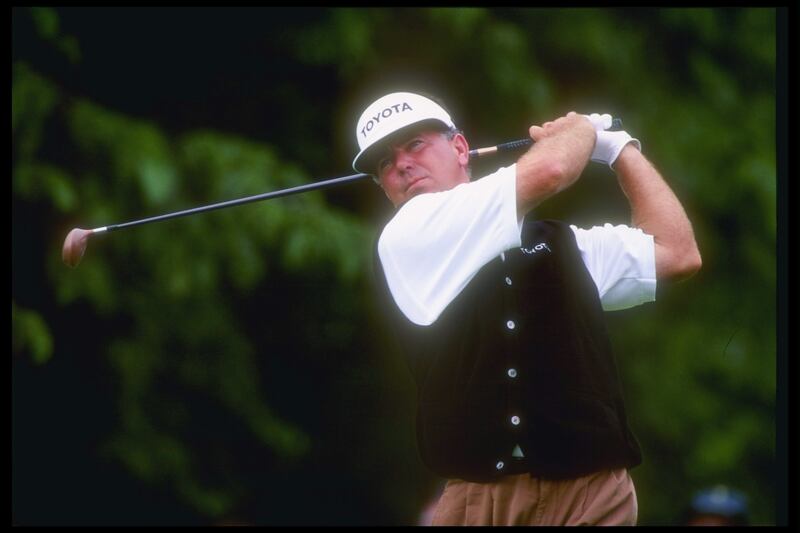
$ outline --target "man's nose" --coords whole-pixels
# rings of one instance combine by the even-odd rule
[[[412,154],[410,154],[404,151],[399,151],[395,156],[395,164],[398,170],[403,171],[409,170],[415,166],[415,160]]]

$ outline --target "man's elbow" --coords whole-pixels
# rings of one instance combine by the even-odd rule
[[[702,268],[702,258],[698,248],[695,246],[693,250],[688,254],[684,261],[682,272],[684,279],[694,275]]]
[[[702,258],[699,251],[696,246],[691,250],[684,252],[679,255],[674,257],[666,277],[673,281],[683,281],[695,275],[702,268]]]
[[[668,246],[663,243],[656,242],[656,268],[657,278],[662,281],[681,281],[689,278],[696,274],[702,266],[702,258],[694,238],[678,245],[674,244]]]

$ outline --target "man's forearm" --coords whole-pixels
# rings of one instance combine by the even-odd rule
[[[588,162],[594,147],[596,135],[592,126],[583,116],[570,115],[555,122],[556,126],[552,128],[546,125],[544,129],[533,126],[532,136],[536,142],[532,148],[518,160],[516,169],[517,177],[517,210],[520,218],[531,209],[546,199],[568,187],[577,180]]]
[[[622,151],[613,166],[622,189],[629,201],[631,209],[632,225],[641,229],[654,237],[656,248],[656,271],[658,279],[681,279],[692,275],[701,267],[701,260],[691,224],[680,202],[671,189],[654,167],[635,146],[628,144]]]

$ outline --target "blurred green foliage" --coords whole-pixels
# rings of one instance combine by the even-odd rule
[[[50,359],[53,349],[52,334],[40,314],[36,312],[21,308],[12,300],[12,353],[28,353],[35,364],[44,364]]]
[[[295,89],[275,81],[274,106],[306,109],[269,125],[285,135],[271,143],[211,129],[169,130],[156,121],[123,113],[66,90],[67,80],[43,74],[36,55],[25,56],[27,42],[15,34],[12,70],[12,347],[14,355],[14,513],[25,524],[47,521],[25,513],[29,490],[21,478],[37,479],[19,456],[35,435],[24,432],[26,390],[45,380],[68,387],[46,369],[66,360],[81,370],[82,384],[104,408],[80,414],[97,430],[89,453],[190,508],[202,523],[237,517],[263,524],[412,524],[434,481],[418,462],[413,443],[413,385],[394,347],[388,344],[371,295],[371,245],[378,229],[374,206],[347,211],[315,192],[93,237],[80,268],[68,270],[60,260],[60,244],[71,226],[94,227],[310,182],[323,163],[331,176],[345,173],[356,146],[351,130],[363,105],[384,90],[423,90],[442,97],[474,146],[522,137],[528,126],[575,110],[619,115],[682,200],[693,223],[704,261],[702,272],[686,282],[660,289],[657,303],[608,315],[632,424],[644,450],[644,465],[634,470],[642,524],[675,524],[694,490],[723,481],[748,493],[754,523],[774,524],[776,319],[775,9],[639,9],[341,8],[317,11],[309,20],[275,10],[274,50],[251,60],[267,71],[273,53],[325,83]],[[588,168],[583,179],[536,214],[583,224],[628,221],[627,203],[607,169]],[[93,52],[79,48],[80,37],[63,32],[56,9],[14,8],[15,27],[29,23],[35,36],[74,66]],[[296,514],[310,493],[320,513]],[[86,516],[64,514],[64,522],[93,523]],[[362,207],[380,196],[363,191]],[[117,514],[96,520],[113,524]],[[318,127],[322,112],[329,127]]]

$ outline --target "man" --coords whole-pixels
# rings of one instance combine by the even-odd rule
[[[370,104],[355,127],[360,149],[352,165],[357,171],[374,174],[397,211],[377,240],[376,273],[385,293],[393,327],[406,353],[418,389],[417,440],[424,464],[448,481],[433,518],[433,525],[634,525],[637,514],[636,494],[628,470],[641,462],[641,451],[627,423],[621,388],[603,318],[603,310],[623,309],[655,299],[656,280],[682,279],[698,271],[701,261],[690,222],[675,195],[640,151],[640,142],[625,132],[609,132],[611,116],[571,114],[529,129],[534,145],[514,164],[473,182],[470,178],[468,144],[444,108],[432,100],[414,93],[391,93]],[[573,184],[591,159],[613,168],[632,209],[632,227],[606,225],[585,230],[556,221],[526,220],[526,215],[539,204]]]

